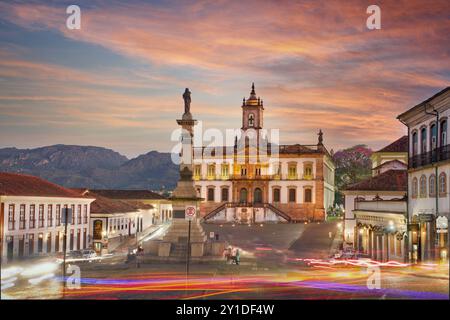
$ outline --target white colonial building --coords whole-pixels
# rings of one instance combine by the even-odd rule
[[[5,263],[14,259],[35,256],[53,254],[63,252],[63,243],[64,227],[62,219],[62,208],[71,208],[73,213],[72,218],[68,223],[67,238],[67,252],[88,248],[91,241],[89,235],[90,203],[95,199],[81,196],[72,190],[67,189],[34,176],[19,174],[0,172],[0,244],[1,262]]]
[[[450,148],[448,136],[448,124],[450,113],[450,87],[448,87],[433,96],[399,115],[398,119],[408,127],[409,143],[408,195],[408,234],[409,238],[408,255],[412,261],[422,261],[442,259],[448,260],[448,220],[450,208],[449,184],[450,174]]]
[[[376,258],[386,259],[388,256],[387,244],[385,244],[385,239],[380,240],[385,246],[384,255],[377,256],[373,255],[376,242],[373,234],[376,229],[378,235],[383,236],[383,231],[386,231],[386,239],[394,232],[399,237],[404,235],[406,225],[403,218],[398,214],[406,215],[407,174],[408,148],[408,136],[403,136],[385,147],[375,152],[371,155],[372,167],[372,177],[349,186],[343,192],[345,199],[344,230],[343,234],[344,238],[344,246],[351,246],[363,253]],[[374,218],[374,221],[370,222],[364,212],[368,208],[373,208],[369,216]],[[386,230],[385,225],[392,223],[391,221],[395,222],[395,230],[390,226]],[[370,237],[374,241],[369,244],[365,239]],[[358,212],[360,216],[362,221],[358,221]],[[384,247],[379,245],[377,250]],[[391,256],[395,255],[398,260],[397,252]],[[393,219],[392,213],[397,218]],[[398,210],[403,207],[403,211]],[[395,201],[404,201],[398,203]],[[370,202],[376,202],[372,205]],[[404,221],[401,223],[396,223],[400,221]]]

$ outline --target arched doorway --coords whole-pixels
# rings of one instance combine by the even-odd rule
[[[260,188],[256,188],[254,191],[254,203],[259,204],[263,203],[262,202],[262,192]]]
[[[240,203],[246,203],[248,198],[248,193],[246,188],[242,188],[240,191],[240,195],[239,200],[240,198]]]

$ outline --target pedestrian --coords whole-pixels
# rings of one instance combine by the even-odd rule
[[[233,248],[232,253],[232,263],[238,264],[237,263],[236,259],[237,249],[235,248]]]
[[[236,249],[235,259],[236,265],[239,265],[240,263],[240,253],[239,249]]]

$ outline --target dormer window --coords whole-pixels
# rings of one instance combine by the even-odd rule
[[[248,126],[250,127],[254,127],[254,116],[251,112],[251,114],[249,114],[248,121]]]

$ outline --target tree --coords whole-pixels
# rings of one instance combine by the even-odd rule
[[[371,167],[372,165],[370,157],[373,151],[366,145],[360,144],[346,149],[337,151],[333,155],[333,159],[336,165],[335,176],[336,194],[335,201],[338,205],[343,203],[343,198],[341,192],[342,189],[351,184],[361,181],[370,177],[371,175]]]

